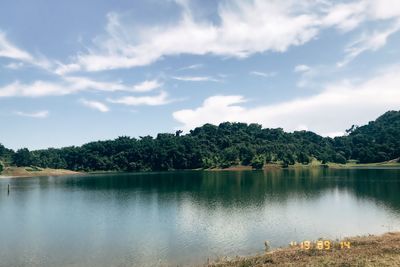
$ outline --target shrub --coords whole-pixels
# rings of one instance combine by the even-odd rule
[[[261,155],[256,155],[251,161],[251,166],[255,169],[262,169],[264,165],[265,161],[265,158]]]

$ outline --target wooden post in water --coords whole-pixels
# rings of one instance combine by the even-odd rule
[[[9,196],[10,190],[10,185],[8,183],[8,190],[7,191]]]

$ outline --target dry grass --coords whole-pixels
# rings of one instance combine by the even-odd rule
[[[6,167],[2,172],[0,177],[7,178],[31,177],[44,176],[57,176],[70,175],[81,174],[78,172],[71,171],[69,170],[57,169],[43,168],[45,169],[34,167]]]
[[[302,250],[297,247],[291,247],[279,249],[262,255],[247,257],[238,257],[234,259],[216,262],[204,265],[210,267],[227,267],[231,266],[240,267],[255,266],[259,267],[264,266],[400,266],[400,233],[388,233],[381,236],[373,236],[349,238],[345,240],[351,242],[351,249],[340,249],[337,247],[327,251],[322,251],[314,249],[308,250]]]

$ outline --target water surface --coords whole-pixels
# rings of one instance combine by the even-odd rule
[[[264,240],[269,240],[273,247],[286,245],[290,242],[323,237],[330,238],[381,233],[400,229],[400,169],[299,169],[293,170],[226,172],[178,172],[156,173],[110,174],[87,176],[53,177],[11,179],[0,179],[0,266],[145,266],[202,264],[215,257],[252,254],[263,251]],[[7,183],[12,189],[7,196]]]

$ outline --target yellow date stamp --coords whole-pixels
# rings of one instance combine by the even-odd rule
[[[314,241],[304,240],[306,241],[299,242],[299,243],[295,241],[290,242],[290,246],[298,248],[302,250],[310,250],[314,249],[324,251],[322,250],[343,249],[350,249],[351,247],[351,242],[349,241],[341,241],[321,240]]]

